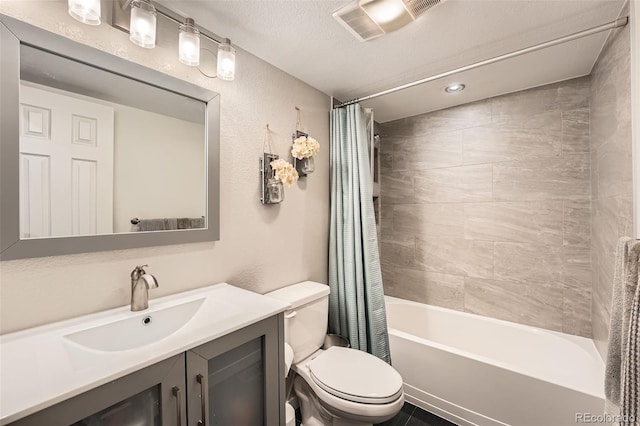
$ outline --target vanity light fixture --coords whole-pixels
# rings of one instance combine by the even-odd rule
[[[68,0],[68,12],[73,18],[82,23],[90,25],[99,25],[101,22],[101,0]]]
[[[414,16],[408,10],[403,0],[359,0],[359,5],[362,10],[386,33],[400,29],[414,20]]]
[[[229,38],[224,38],[218,47],[217,62],[217,77],[222,80],[231,81],[235,79],[235,49],[232,47]]]
[[[184,64],[190,66],[198,66],[200,58],[200,32],[195,26],[195,21],[191,18],[187,18],[184,24],[180,25],[179,30],[179,61]]]
[[[450,93],[455,93],[460,92],[465,89],[466,86],[464,84],[460,83],[454,83],[444,88],[445,92]]]
[[[177,14],[162,7],[156,8],[151,0],[114,0],[110,23],[113,27],[129,33],[129,40],[137,46],[150,49],[155,47],[156,39],[157,14],[179,25],[178,40],[179,62],[189,66],[198,67],[200,63],[200,50],[206,50],[215,54],[215,52],[205,48],[201,48],[201,41],[202,37],[218,45],[216,75],[209,75],[198,68],[203,75],[210,78],[219,78],[226,81],[232,81],[235,77],[235,55],[236,51],[228,38],[219,38],[204,29],[197,27],[193,18],[184,18]],[[75,19],[85,24],[100,25],[100,8],[101,0],[68,0],[68,13]]]
[[[156,40],[156,9],[151,2],[151,0],[134,0],[131,2],[130,33],[130,41],[139,46],[145,48],[154,48]]]

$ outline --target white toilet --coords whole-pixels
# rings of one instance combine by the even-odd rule
[[[328,318],[328,301],[329,289],[327,285],[307,281],[283,288],[267,294],[267,296],[288,302],[291,308],[285,313],[285,341],[294,351],[292,370],[298,373],[293,387],[300,402],[303,426],[354,425],[370,425],[388,420],[397,414],[402,408],[404,401],[401,376],[389,365],[371,354],[351,348],[333,347],[326,350],[321,349],[326,335]]]

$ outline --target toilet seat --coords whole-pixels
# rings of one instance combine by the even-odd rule
[[[402,378],[398,372],[385,362],[370,354],[357,350],[339,347],[331,347],[310,361],[308,365],[310,376],[314,383],[328,393],[342,399],[354,402],[368,404],[386,404],[396,401],[403,393],[402,387],[403,383]]]

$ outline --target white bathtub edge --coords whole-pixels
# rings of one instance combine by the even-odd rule
[[[510,426],[506,424],[455,404],[418,389],[405,383],[404,386],[405,396],[405,400],[423,409],[439,416],[459,426],[478,426],[479,424],[491,426]],[[468,417],[466,419],[454,413],[454,411],[459,412],[463,412]],[[467,419],[470,418],[484,421],[481,423],[475,423]]]
[[[397,336],[424,344],[462,356],[469,358],[539,380],[545,381],[561,387],[577,391],[590,396],[604,400],[604,382],[601,391],[597,392],[587,389],[577,389],[560,382],[547,377],[543,378],[532,375],[507,363],[503,362],[467,351],[462,350],[408,333],[395,328],[389,327],[388,332]],[[455,314],[470,318],[480,319],[486,321],[510,327],[525,327],[558,336],[564,339],[569,339],[584,349],[586,345],[594,352],[598,354],[597,358],[602,364],[602,368],[604,371],[604,363],[592,339],[567,334],[554,331],[493,318],[428,304],[413,301],[385,295],[385,299],[389,299],[392,303],[403,304],[407,304],[419,306],[427,306],[431,309],[442,312],[455,312]]]

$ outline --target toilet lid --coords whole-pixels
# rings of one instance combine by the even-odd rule
[[[402,378],[399,373],[388,364],[374,356],[365,352],[353,349],[340,347],[331,347],[310,362],[309,367],[312,378],[316,384],[326,391],[338,397],[351,401],[375,404],[387,403],[396,400],[402,393]]]

